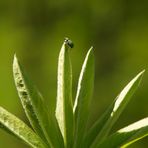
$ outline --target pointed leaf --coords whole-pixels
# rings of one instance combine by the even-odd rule
[[[36,88],[27,77],[24,72],[23,70],[15,55],[13,65],[13,70],[14,78],[17,90],[22,103],[23,107],[28,118],[31,124],[34,129],[40,136],[45,142],[48,141],[48,144],[52,147],[60,148],[64,146],[62,136],[59,129],[55,116],[49,112],[47,106],[38,90]]]
[[[33,148],[47,148],[47,145],[44,144],[40,137],[39,137],[22,121],[4,109],[5,108],[0,107],[0,128],[2,128],[6,131],[10,133],[20,139],[27,144]]]
[[[92,96],[94,84],[94,58],[93,49],[91,48],[88,52],[84,61],[81,72],[79,78],[78,84],[76,97],[74,106],[75,120],[75,140],[74,147],[76,148],[82,146],[82,141],[84,137],[84,133],[86,132],[86,128],[89,112],[90,105],[90,101]]]
[[[111,148],[120,147],[124,148],[137,141],[147,136],[148,136],[148,117],[146,118],[145,118],[130,125],[118,131],[109,137],[105,140],[104,140],[102,144],[97,147],[98,148]]]
[[[67,43],[68,42],[64,42],[61,49],[59,56],[58,63],[58,75],[57,98],[56,113],[56,117],[58,121],[60,128],[61,131],[64,138],[65,146],[68,147],[72,147],[73,139],[73,122],[74,122],[73,118],[73,114],[72,95],[72,72],[70,59],[69,54],[69,47]]]
[[[96,148],[102,140],[104,140],[109,133],[113,125],[117,120],[124,109],[130,100],[132,95],[133,95],[135,91],[139,85],[140,82],[144,71],[142,71],[132,80],[130,82],[121,92],[117,97],[113,103],[101,118],[101,119],[98,120],[90,130],[87,135],[85,141],[86,139],[89,147],[92,142],[94,143],[91,146],[91,148]],[[93,142],[94,138],[96,140]]]

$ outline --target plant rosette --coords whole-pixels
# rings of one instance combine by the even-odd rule
[[[33,84],[24,71],[17,58],[16,55],[14,56],[13,67],[13,72],[16,88],[24,110],[32,128],[12,114],[7,111],[2,107],[0,107],[0,127],[9,133],[15,136],[24,142],[29,146],[33,148],[109,148],[126,147],[140,139],[148,135],[148,117],[134,123],[117,131],[114,133],[110,133],[113,126],[129,102],[132,96],[138,87],[144,72],[144,71],[141,72],[128,83],[101,117],[97,120],[95,122],[89,130],[87,130],[88,117],[90,109],[90,104],[93,92],[94,82],[94,57],[93,48],[91,47],[88,51],[84,60],[80,74],[78,82],[76,95],[74,105],[72,99],[72,71],[71,60],[69,54],[70,50],[74,45],[70,39],[66,38],[65,39],[59,54],[58,64],[57,85],[57,101],[56,106],[55,113],[52,113],[45,102],[41,94]]]

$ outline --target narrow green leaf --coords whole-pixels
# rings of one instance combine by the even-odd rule
[[[27,144],[33,148],[47,148],[47,145],[44,144],[40,137],[39,137],[22,121],[4,109],[5,108],[0,107],[0,128],[2,128],[9,133],[10,133],[20,139]]]
[[[92,143],[95,139],[105,124],[109,118],[112,111],[112,106],[109,106],[111,107],[107,110],[105,112],[101,117],[101,118],[98,119],[95,123],[90,129],[91,130],[88,130],[85,137],[83,142],[83,146],[86,148],[89,148]]]
[[[98,120],[90,130],[87,135],[85,140],[91,140],[96,139],[93,141],[89,141],[88,142],[89,145],[93,142],[93,145],[92,143],[91,148],[96,148],[106,137],[109,133],[113,125],[117,120],[124,109],[130,100],[132,95],[133,95],[135,91],[139,85],[139,84],[141,80],[142,74],[143,76],[144,71],[142,71],[131,81],[130,82],[121,92],[117,97],[113,103],[101,118],[101,119]]]
[[[75,122],[75,141],[74,146],[75,148],[80,147],[82,146],[82,142],[84,137],[84,133],[86,132],[86,128],[89,112],[90,105],[90,101],[92,96],[94,84],[94,58],[93,49],[91,48],[88,52],[84,61],[81,72],[79,78],[78,84],[76,97],[74,106]]]
[[[118,131],[112,135],[110,136],[100,144],[97,148],[112,148],[119,147],[124,148],[137,141],[147,136],[148,136],[148,117],[146,118],[145,118],[130,125]]]
[[[64,138],[65,147],[69,147],[70,148],[72,147],[73,139],[73,134],[74,136],[73,129],[73,122],[74,124],[73,114],[72,95],[72,71],[70,59],[69,54],[69,47],[67,43],[65,42],[64,42],[61,49],[59,56],[58,63],[58,75],[57,94],[57,98],[56,113],[56,117],[58,121],[60,128],[62,134]]]
[[[24,72],[23,70],[15,55],[13,65],[13,73],[16,86],[18,93],[22,103],[23,107],[28,118],[31,124],[34,129],[38,134],[45,142],[47,141],[51,148],[52,147],[60,148],[64,147],[64,145],[61,133],[56,120],[55,116],[49,111],[48,110],[47,106],[38,90],[36,88],[27,77]]]

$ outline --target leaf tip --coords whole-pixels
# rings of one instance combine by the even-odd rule
[[[146,70],[145,69],[140,72],[142,76],[144,74]]]
[[[94,50],[93,46],[91,46],[87,53],[86,57],[91,55],[94,56]]]
[[[20,69],[20,65],[18,60],[16,54],[14,54],[13,62],[13,66],[12,66],[14,77],[18,72],[19,67]]]
[[[13,62],[13,67],[17,62],[18,64],[18,60],[16,54],[16,52],[14,55]]]
[[[93,52],[94,49],[92,45],[89,50],[89,52]]]
[[[143,74],[144,76],[145,70],[145,69],[141,71],[137,76],[137,78],[141,78],[142,79]]]

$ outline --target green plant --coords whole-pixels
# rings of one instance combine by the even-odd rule
[[[144,71],[140,72],[121,92],[101,117],[94,124],[89,130],[86,130],[87,126],[88,117],[90,106],[90,98],[92,97],[94,81],[94,61],[93,48],[90,48],[87,54],[83,64],[78,83],[77,91],[75,101],[73,106],[72,97],[72,71],[70,59],[69,54],[69,48],[74,46],[70,40],[66,39],[63,44],[59,55],[58,68],[57,98],[56,112],[54,114],[49,110],[44,101],[40,93],[37,89],[31,82],[26,75],[22,67],[14,55],[13,70],[14,78],[17,90],[22,103],[23,107],[33,129],[33,130],[29,127],[22,121],[4,109],[5,108],[0,107],[0,127],[19,138],[31,147],[36,148],[104,148],[108,148],[125,147],[138,140],[148,135],[148,118],[143,119],[120,130],[110,135],[110,131],[112,127],[117,120],[129,101],[131,97],[139,85]]]

